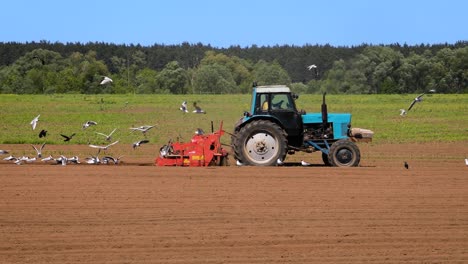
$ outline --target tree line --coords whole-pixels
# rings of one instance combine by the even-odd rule
[[[42,41],[27,43],[0,43],[0,93],[24,94],[75,93],[89,94],[104,93],[165,93],[172,94],[205,93],[225,94],[230,93],[249,93],[253,82],[263,85],[274,84],[287,84],[297,93],[346,93],[350,94],[413,93],[423,92],[433,89],[441,93],[468,93],[468,41],[461,41],[454,44],[420,45],[365,45],[346,47],[334,47],[329,45],[279,46],[258,47],[254,45],[249,47],[232,46],[228,48],[216,48],[209,45],[183,43],[179,45],[158,45],[148,46],[101,43],[53,43]],[[110,77],[114,82],[104,85],[99,84],[104,75]]]

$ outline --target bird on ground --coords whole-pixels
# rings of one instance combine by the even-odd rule
[[[120,159],[124,156],[120,156],[116,158],[115,158],[111,156],[106,156],[102,158],[102,163],[105,164],[109,164],[111,162],[115,165],[117,165],[120,161]]]
[[[59,159],[55,160],[59,163],[57,164],[61,164],[62,166],[66,166],[68,161],[68,158],[64,157],[66,156],[61,155]]]
[[[98,155],[94,156],[93,156],[85,158],[87,164],[100,164],[101,162],[101,161],[98,156]]]
[[[78,156],[74,156],[72,157],[67,159],[68,164],[69,163],[80,164],[79,158]]]
[[[46,144],[45,142],[38,148],[35,147],[37,146],[31,145],[36,152],[37,153],[37,157],[40,158],[42,157],[42,150]]]
[[[104,85],[108,83],[112,83],[113,81],[112,79],[106,76],[102,76],[104,77],[102,81],[101,80],[100,85]]]
[[[280,158],[278,158],[276,164],[278,165],[276,166],[280,166],[284,165],[284,163],[282,159]]]
[[[423,93],[419,95],[413,100],[408,109],[408,113],[416,103],[419,103],[423,101],[423,100],[422,96],[426,93]]]
[[[196,102],[194,102],[193,105],[195,109],[194,111],[193,109],[193,113],[202,114],[206,114],[206,113],[203,109],[198,106]]]
[[[202,130],[204,129],[198,128],[197,129],[195,132],[196,135],[202,135],[206,133]]]
[[[404,165],[405,169],[409,169],[409,165],[405,160]]]
[[[42,129],[39,134],[39,138],[46,137],[47,133],[47,131],[43,129]]]
[[[74,135],[75,137],[75,133],[74,133],[69,136],[63,134],[59,134],[64,138],[64,142],[66,142],[70,141],[73,137]]]
[[[465,163],[468,167],[468,158],[466,160],[465,158]]]
[[[103,133],[97,132],[96,133],[105,137],[106,139],[106,141],[110,141],[111,139],[112,134],[116,131],[117,128],[115,128],[111,133],[107,135]]]
[[[310,163],[309,163],[303,160],[301,160],[301,165],[304,166],[309,166],[312,164]]]
[[[7,157],[3,158],[3,160],[8,161],[13,161],[17,160],[17,158],[11,155],[10,155]]]
[[[236,160],[236,165],[239,166],[243,166],[244,165],[240,160]]]
[[[0,148],[0,154],[7,154],[10,152],[6,150],[1,150]]]
[[[132,147],[134,148],[132,149],[135,149],[141,145],[142,144],[149,143],[149,140],[145,139],[144,140],[140,140],[133,143]]]
[[[407,113],[405,109],[400,109],[400,116],[405,116]]]
[[[184,112],[187,113],[188,112],[187,103],[185,100],[181,105],[181,107],[179,109]]]
[[[37,125],[38,120],[39,121],[40,114],[34,118],[30,123],[32,127],[32,130],[36,130],[35,129]]]
[[[90,144],[89,146],[93,148],[96,148],[102,150],[106,150],[111,146],[116,144],[120,141],[116,141],[114,142],[109,144],[105,146],[101,146]]]
[[[151,126],[145,125],[144,126],[136,127],[129,128],[133,131],[131,132],[140,131],[141,131],[144,135],[146,135],[146,131],[147,132],[154,127],[156,126],[154,125]]]
[[[82,126],[82,128],[83,130],[88,128],[89,127],[93,125],[97,125],[97,122],[93,121],[89,121],[85,122]]]
[[[55,161],[55,159],[51,156],[53,155],[49,155],[48,157],[41,159],[41,161],[46,162],[51,161]]]

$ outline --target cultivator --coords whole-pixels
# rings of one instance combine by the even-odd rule
[[[219,130],[211,133],[212,134],[204,134],[201,130],[197,130],[197,133],[192,137],[191,142],[186,143],[169,141],[167,144],[160,148],[160,154],[155,161],[155,165],[160,166],[192,166],[196,167],[205,166],[223,166],[227,165],[227,159],[228,153],[222,146],[220,139],[225,132],[222,128],[222,121]]]

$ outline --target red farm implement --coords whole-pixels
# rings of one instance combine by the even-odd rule
[[[192,166],[196,167],[203,166],[210,166],[215,165],[220,166],[227,165],[227,159],[228,153],[222,146],[220,140],[221,136],[226,132],[222,128],[222,123],[221,121],[220,129],[210,134],[205,134],[201,131],[193,136],[190,142],[186,143],[178,142],[170,142],[162,147],[160,149],[160,155],[155,160],[155,165],[160,166]]]

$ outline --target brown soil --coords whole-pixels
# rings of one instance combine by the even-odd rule
[[[311,263],[468,263],[468,168],[463,160],[468,157],[468,144],[465,142],[399,145],[360,145],[362,156],[361,166],[354,168],[333,168],[321,166],[320,154],[299,155],[291,156],[286,167],[209,167],[205,168],[157,167],[152,165],[157,152],[157,146],[146,145],[134,151],[123,147],[112,150],[125,155],[121,165],[51,165],[40,162],[18,166],[10,162],[0,161],[0,263]],[[78,154],[82,160],[89,154],[89,146],[46,146],[45,155],[50,153]],[[1,149],[9,149],[17,155],[32,155],[30,145],[2,145]],[[308,167],[294,166],[303,158],[315,165]],[[410,168],[404,169],[403,161],[408,161]]]

